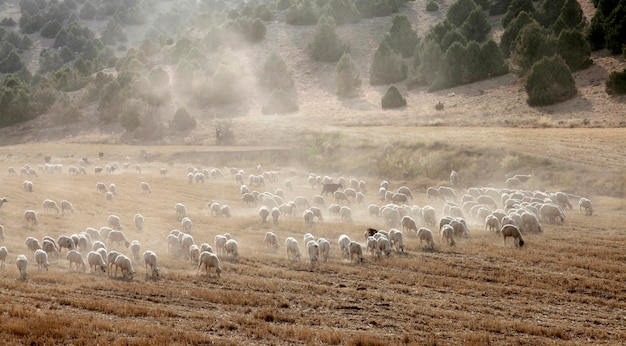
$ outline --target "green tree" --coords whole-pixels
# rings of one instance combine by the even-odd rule
[[[316,27],[313,37],[313,39],[309,44],[308,48],[312,59],[317,61],[332,62],[338,61],[344,53],[348,51],[348,49],[340,40],[336,32],[336,27],[334,19],[331,17],[325,16],[321,16]]]
[[[0,83],[0,109],[3,109],[0,113],[0,127],[5,127],[26,121],[32,118],[31,109],[30,88],[15,75],[9,73]]]
[[[528,95],[527,103],[531,106],[545,106],[564,101],[576,95],[577,91],[571,72],[567,65],[560,56],[556,55],[551,57],[544,57],[532,66],[530,70],[525,84],[525,88]]]
[[[505,14],[512,0],[493,0],[489,8],[489,14],[490,16],[494,16],[502,14]]]
[[[605,43],[606,32],[605,25],[606,19],[603,15],[601,11],[597,10],[589,25],[585,30],[586,39],[590,44],[592,50],[595,51],[605,48]]]
[[[0,62],[0,73],[15,73],[23,69],[25,65],[21,59],[15,48],[13,48]]]
[[[87,1],[84,5],[79,12],[79,18],[85,20],[93,20],[96,16],[97,10],[95,6],[92,1]]]
[[[626,68],[620,72],[616,71],[612,72],[607,79],[606,84],[605,82],[606,90],[607,94],[612,95],[621,95],[626,94]]]
[[[505,15],[502,19],[502,25],[505,29],[509,24],[509,23],[519,16],[520,12],[525,12],[530,15],[534,14],[535,10],[534,3],[530,0],[512,0],[508,7]]]
[[[526,73],[533,65],[544,57],[551,56],[555,53],[553,40],[544,33],[542,28],[536,23],[532,23],[525,26],[520,33],[516,42],[515,47],[511,55],[511,64],[514,72],[518,73],[520,75],[525,75]]]
[[[314,10],[310,1],[302,1],[293,4],[285,11],[285,23],[292,25],[312,25],[317,23],[318,19],[318,13]]]
[[[45,38],[54,38],[58,32],[59,31],[60,31],[62,27],[56,19],[47,22],[41,29],[40,35]]]
[[[337,25],[351,24],[358,23],[361,19],[361,15],[353,2],[345,0],[329,0],[322,8],[320,14],[322,16],[328,16],[332,17]]]
[[[335,70],[336,72],[335,81],[338,97],[352,97],[357,96],[362,82],[359,69],[355,64],[349,53],[344,53],[337,65]]]
[[[478,8],[477,4],[472,0],[458,0],[452,4],[448,10],[446,17],[454,26],[460,27],[467,18],[471,12]]]
[[[388,42],[391,48],[400,53],[405,58],[410,57],[413,53],[414,49],[418,42],[418,36],[405,15],[398,15],[393,18],[392,25],[388,33],[389,35]]]
[[[573,28],[579,30],[584,29],[585,21],[582,9],[580,5],[577,0],[566,0],[562,7],[561,12],[556,21],[563,21],[567,29],[568,28]],[[560,32],[553,31],[555,35],[559,35]]]
[[[606,47],[614,54],[619,54],[623,52],[623,47],[626,43],[626,1],[620,1],[619,5],[615,8],[607,18],[606,27]]]
[[[438,11],[439,9],[439,5],[433,0],[428,0],[427,4],[426,5],[426,11],[432,12],[434,11]]]
[[[561,31],[561,32],[557,40],[557,51],[569,67],[571,71],[577,71],[589,67],[592,63],[590,58],[591,54],[591,49],[589,44],[585,39],[582,33],[574,28]]]
[[[292,73],[288,69],[283,59],[274,50],[266,60],[258,74],[258,83],[267,90],[270,91],[274,89],[291,90],[295,89]]]
[[[381,100],[381,105],[383,109],[390,109],[402,107],[406,106],[407,102],[395,85],[391,84],[388,88],[385,94]]]
[[[132,99],[125,102],[119,115],[118,120],[120,124],[126,131],[131,132],[137,129],[140,125],[140,118],[142,114],[143,106],[138,100]]]
[[[440,65],[443,58],[443,53],[439,45],[436,41],[432,40],[425,41],[421,50],[420,51],[420,58],[419,79],[422,83],[427,84],[431,84],[435,79],[440,68]]]
[[[509,24],[505,29],[501,37],[500,42],[500,47],[503,57],[508,58],[512,50],[513,50],[519,34],[525,26],[531,23],[535,22],[530,16],[527,12],[521,12],[518,17],[513,20]]]
[[[508,66],[504,60],[501,52],[495,41],[489,40],[482,45],[480,49],[480,55],[479,60],[481,63],[481,70],[484,77],[489,78],[499,76],[508,73]]]
[[[561,11],[566,0],[542,0],[538,7],[537,15],[535,16],[541,25],[545,27],[549,27],[556,22],[561,13]]]
[[[195,129],[197,125],[196,119],[192,116],[191,116],[185,107],[178,108],[170,122],[170,128],[179,131],[183,131]]]
[[[441,44],[440,44],[442,52],[446,52],[451,45],[456,42],[460,43],[463,46],[467,45],[467,40],[463,34],[457,29],[454,29],[448,32],[447,32],[441,41]]]
[[[487,35],[491,31],[491,26],[486,16],[480,7],[478,7],[472,11],[464,22],[461,27],[461,31],[462,33],[468,41],[472,41],[481,42],[485,40]]]
[[[370,70],[370,85],[380,85],[400,82],[406,78],[408,69],[403,60],[401,55],[392,50],[386,38],[385,37],[379,45],[374,55]]]
[[[39,61],[40,67],[39,72],[43,74],[44,73],[57,70],[61,68],[64,64],[63,59],[59,55],[59,54],[53,51],[52,52],[47,50],[43,50],[40,54]]]

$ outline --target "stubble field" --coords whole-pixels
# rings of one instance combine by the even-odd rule
[[[368,227],[387,229],[380,220],[370,219],[364,207],[353,205],[355,223],[341,223],[325,213],[325,222],[306,227],[299,211],[293,219],[283,218],[276,224],[261,224],[256,207],[241,204],[238,185],[223,166],[224,180],[208,180],[203,184],[187,184],[186,169],[189,164],[202,168],[216,167],[200,158],[216,149],[203,147],[140,147],[55,143],[0,147],[1,194],[9,200],[0,210],[0,218],[7,238],[1,243],[9,249],[6,265],[0,272],[1,311],[0,338],[8,344],[233,344],[336,344],[359,345],[421,344],[618,344],[626,338],[626,286],[624,241],[626,217],[618,200],[602,197],[594,198],[596,212],[592,217],[580,215],[576,209],[567,211],[564,225],[544,224],[544,233],[525,235],[526,243],[522,250],[483,230],[483,225],[469,218],[471,236],[450,247],[436,238],[435,250],[422,249],[417,239],[405,232],[405,251],[378,260],[367,254],[364,264],[352,263],[341,255],[336,241],[341,233],[364,244],[363,231]],[[24,238],[69,235],[91,227],[104,227],[109,214],[120,215],[128,239],[141,241],[143,251],[154,250],[160,258],[161,276],[156,280],[148,278],[142,262],[133,262],[137,274],[133,280],[69,271],[64,251],[60,258],[51,254],[49,271],[37,270],[32,254],[26,248]],[[196,243],[212,243],[215,235],[230,232],[239,243],[240,260],[235,263],[222,260],[222,277],[196,275],[196,267],[183,257],[170,256],[165,239],[171,229],[181,229],[173,207],[178,202],[185,204],[193,225],[191,233]],[[305,170],[262,161],[264,170],[279,170],[279,181],[256,190],[273,192],[289,178],[294,184],[294,191],[285,191],[287,201],[299,195],[310,199],[320,191],[307,184]],[[304,250],[302,237],[307,231],[331,241],[331,259],[311,265]],[[42,165],[44,155],[52,155],[52,162],[64,164],[64,173],[28,177],[7,175],[7,166]],[[40,204],[46,198],[71,201],[76,209],[74,215],[45,214]],[[289,235],[299,240],[303,258],[295,263],[287,259],[283,242]],[[206,203],[216,200],[231,207],[233,218],[211,217]],[[129,169],[111,174],[94,175],[92,166],[116,163],[130,162]],[[66,170],[82,157],[90,158],[87,175],[69,176]],[[263,242],[264,233],[272,228],[282,245],[277,252],[267,251]],[[23,253],[30,259],[28,279],[20,280],[14,258]],[[111,202],[95,189],[96,182],[115,183],[118,191]],[[414,205],[432,205],[440,218],[442,202],[428,200],[424,191],[415,191]],[[369,184],[365,203],[381,204],[374,194],[380,180],[358,176]],[[22,213],[28,208],[39,212],[39,225],[27,226]],[[219,163],[253,172],[252,160],[229,163],[226,155]],[[619,137],[589,134],[593,139],[608,141],[605,150],[619,145]],[[145,229],[141,234],[135,230],[132,219],[135,212],[145,216]],[[22,183],[26,178],[34,182],[34,192],[23,192]],[[148,181],[153,193],[141,193],[139,182]],[[161,161],[144,161],[143,154],[147,152]],[[580,157],[564,144],[561,152]],[[412,182],[391,181],[392,189]],[[233,147],[230,154],[240,157],[246,154]],[[166,178],[158,176],[161,167],[169,169]],[[96,155],[100,150],[106,154],[101,162]],[[129,249],[112,246],[130,256]],[[264,159],[263,150],[251,155]],[[134,164],[140,164],[142,172],[137,172]]]

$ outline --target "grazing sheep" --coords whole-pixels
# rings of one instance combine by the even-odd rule
[[[116,265],[115,262],[117,258],[117,257],[121,255],[122,254],[116,251],[110,251],[107,255],[107,264],[109,269],[108,270],[109,276],[112,275],[112,267]]]
[[[391,246],[395,248],[397,252],[398,251],[404,251],[403,237],[403,233],[399,230],[395,229],[391,229],[389,232],[389,236],[388,238]]]
[[[141,245],[139,241],[137,240],[133,240],[130,244],[130,249],[133,254],[133,256],[135,261],[139,261],[140,257],[140,253]]]
[[[55,253],[58,259],[59,254],[59,250],[54,240],[44,238],[42,242],[41,248],[48,254]]]
[[[74,213],[74,209],[71,203],[72,202],[70,202],[66,200],[63,200],[60,202],[62,214],[63,212],[63,214],[67,213],[65,212],[73,214]]]
[[[436,211],[433,207],[429,206],[423,206],[421,214],[422,214],[422,218],[427,226],[432,227],[436,226],[437,221],[436,216]]]
[[[501,228],[501,232],[503,236],[503,243],[506,244],[506,238],[511,237],[515,240],[513,241],[517,240],[518,245],[521,249],[525,243],[525,242],[521,233],[518,227],[514,225],[505,225]]]
[[[102,183],[103,182],[98,182],[96,185],[96,190],[97,192],[106,193],[108,191],[107,188],[106,184]]]
[[[425,241],[427,246],[430,246],[431,249],[433,249],[435,244],[434,245],[434,241],[432,231],[426,228],[419,228],[417,232],[417,237],[419,238],[420,242],[420,247],[422,247],[422,242]]]
[[[61,252],[63,248],[67,248],[69,252],[69,250],[74,250],[76,249],[76,245],[73,240],[73,239],[67,236],[62,235],[57,239],[57,243],[59,250],[59,252]]]
[[[183,233],[180,233],[178,237],[180,251],[185,254],[189,254],[189,250],[191,246],[195,244],[193,237],[191,235]]]
[[[108,226],[112,228],[114,230],[121,230],[123,229],[120,218],[116,215],[109,215],[107,219]]]
[[[197,276],[201,267],[204,266],[206,271],[207,275],[209,275],[209,268],[215,268],[216,273],[217,277],[220,277],[221,270],[220,265],[220,259],[214,254],[206,251],[201,253],[197,269]]]
[[[558,205],[549,203],[541,206],[540,211],[542,219],[547,222],[555,222],[556,218],[560,219],[561,224],[564,222],[565,216],[562,210]]]
[[[59,211],[59,208],[57,204],[54,200],[47,199],[43,201],[43,207],[44,213],[45,213],[51,210],[55,210],[58,215]]]
[[[522,222],[522,226],[525,231],[530,232],[536,231],[537,232],[542,232],[542,228],[537,217],[534,213],[528,212],[523,212],[521,215]]]
[[[107,201],[112,201],[113,199],[113,193],[109,191],[105,193],[105,197]]]
[[[349,207],[345,206],[342,206],[340,210],[339,217],[340,215],[340,221],[343,222],[348,223],[352,222],[352,211]]]
[[[200,253],[203,252],[207,251],[213,253],[214,253],[213,248],[207,243],[202,243],[200,247]]]
[[[267,218],[270,214],[271,213],[269,208],[266,206],[261,206],[259,209],[258,213],[261,218],[263,224],[267,222]]]
[[[42,248],[41,247],[39,242],[36,238],[30,237],[29,237],[25,240],[25,244],[28,250],[32,252]]]
[[[8,202],[7,198],[0,198],[0,209],[3,205],[3,204]]]
[[[166,174],[168,170],[165,168],[160,168],[160,177],[165,178],[166,176]]]
[[[132,279],[135,273],[130,258],[124,255],[120,255],[116,257],[115,262],[116,269],[115,272],[115,277],[117,277],[117,272],[118,268],[121,269],[122,277],[125,278],[128,276],[129,279]]]
[[[143,193],[151,193],[151,189],[148,183],[144,181],[140,183],[140,188]]]
[[[18,254],[16,261],[16,265],[19,271],[20,275],[20,279],[25,279],[27,276],[27,274],[28,260],[26,256],[22,254],[20,254],[19,256]]]
[[[140,214],[135,214],[134,217],[134,222],[136,227],[136,231],[140,233],[143,231],[144,219],[144,217]]]
[[[26,210],[24,214],[25,219],[27,224],[37,225],[38,223],[37,217],[37,213],[33,210]]]
[[[327,184],[323,184],[322,186],[322,190],[320,194],[321,195],[327,196],[329,194],[327,193],[333,194],[340,189],[344,188],[342,184],[337,184],[329,183]]]
[[[500,227],[500,222],[496,216],[492,214],[489,214],[485,219],[485,231],[489,230],[490,231],[498,232],[500,230],[501,226]]]
[[[191,219],[188,217],[184,217],[181,221],[181,228],[182,232],[189,234],[191,233],[192,223]]]
[[[311,226],[313,225],[313,220],[314,216],[312,211],[307,209],[303,213],[303,218],[306,225]]]
[[[31,181],[27,181],[27,180],[23,182],[23,187],[26,192],[33,192],[33,183]]]
[[[183,217],[187,216],[186,210],[185,206],[181,203],[177,203],[175,206],[175,208],[176,214],[178,219],[182,219]]]
[[[319,195],[315,195],[312,200],[313,205],[319,207],[325,207],[326,205],[325,201],[323,196]]]
[[[345,192],[341,191],[336,191],[333,193],[333,197],[335,198],[337,204],[343,205],[342,204],[343,201],[344,203],[344,200],[347,205],[350,205],[350,201],[348,197]]]
[[[221,212],[221,205],[219,202],[213,201],[208,203],[208,206],[210,210],[210,213],[212,217],[216,217],[220,216]]]
[[[513,178],[508,178],[505,183],[507,187],[508,188],[513,190],[517,189],[521,189],[523,188],[523,184],[522,183],[519,179],[512,177]]]
[[[452,188],[444,186],[441,186],[438,188],[441,198],[456,201],[457,199],[456,193],[455,192]]]
[[[127,249],[130,245],[130,242],[123,232],[121,231],[116,230],[112,230],[108,235],[108,239],[110,246],[111,244],[112,247],[113,243],[117,243],[120,245],[124,245]]]
[[[567,194],[562,192],[556,192],[554,195],[554,202],[556,203],[563,209],[569,208],[571,210],[573,209],[572,205],[569,200],[569,198]]]
[[[434,200],[441,198],[441,195],[438,189],[434,187],[431,187],[427,188],[427,194],[430,199],[436,199]]]
[[[5,239],[4,230],[4,226],[0,225],[0,241],[4,241]]]
[[[589,199],[582,197],[579,201],[579,213],[582,213],[582,209],[585,209],[585,215],[589,215],[590,217],[593,213],[593,210],[591,202]]]
[[[143,253],[144,262],[146,270],[146,276],[147,278],[149,271],[148,272],[148,267],[149,265],[151,270],[150,271],[152,279],[159,276],[160,267],[159,269],[158,264],[157,255],[152,251],[148,250]]]
[[[300,260],[301,256],[301,252],[300,251],[298,242],[295,238],[291,237],[289,237],[285,239],[285,246],[287,253],[287,258],[291,260]]]
[[[271,211],[271,213],[274,225],[275,224],[277,224],[281,213],[280,209],[277,207],[273,207]]]
[[[230,207],[227,205],[222,205],[220,212],[222,216],[228,218],[232,216]]]
[[[66,258],[69,262],[69,266],[68,270],[71,271],[72,267],[72,264],[74,264],[76,268],[76,271],[79,271],[79,265],[80,267],[82,272],[86,272],[86,267],[84,259],[81,253],[76,250],[70,250],[67,255]]]
[[[392,248],[388,238],[384,236],[379,236],[377,239],[380,251],[386,255],[387,257],[391,255]]]
[[[359,263],[364,262],[364,258],[361,244],[358,243],[354,241],[351,241],[348,246],[349,252],[350,262],[356,256],[358,264]]]
[[[318,243],[314,240],[310,240],[307,244],[307,251],[309,255],[311,263],[312,264],[318,261],[319,255],[320,254],[319,247]]]
[[[109,192],[114,195],[118,194],[117,193],[117,189],[115,184],[111,183],[109,186]]]
[[[275,233],[268,231],[265,235],[264,242],[266,246],[266,248],[271,249],[275,251],[279,248],[278,239]]]
[[[8,170],[8,175],[18,175],[17,170],[13,167],[8,167],[7,172]]]
[[[189,258],[190,262],[197,265],[198,261],[199,261],[200,253],[201,253],[200,249],[196,244],[192,244],[189,248]]]
[[[216,250],[218,255],[222,255],[222,257],[225,253],[225,245],[228,240],[225,236],[221,235],[216,235],[215,238],[215,244]]]
[[[341,234],[338,239],[338,243],[340,248],[341,253],[346,257],[350,256],[349,255],[349,245],[351,241],[349,237],[345,234]]]
[[[372,256],[377,255],[375,256],[380,257],[381,254],[379,246],[378,241],[375,237],[371,236],[368,236],[366,240],[367,242],[367,251],[371,253],[369,254]]]
[[[322,258],[324,262],[327,262],[330,254],[330,243],[327,239],[323,238],[318,238],[317,243],[319,247],[319,254]]]
[[[408,233],[409,231],[413,231],[417,232],[418,228],[417,229],[416,221],[410,216],[403,216],[401,220],[402,230],[405,231],[405,229]]]
[[[398,190],[397,192],[406,196],[407,196],[407,198],[412,200],[413,198],[412,190],[408,187],[406,186],[401,186]]]
[[[370,204],[368,207],[368,213],[370,217],[371,218],[375,217],[376,219],[380,218],[380,208],[378,205],[374,204]]]
[[[334,204],[330,204],[327,209],[329,213],[329,215],[333,216],[336,220],[337,218],[338,220],[341,208],[341,207],[339,204],[333,203]]]
[[[248,205],[256,202],[256,200],[253,194],[248,192],[247,193],[243,193],[241,196],[242,203],[244,203]]]
[[[446,243],[447,244],[451,246],[455,246],[454,233],[454,229],[451,225],[447,224],[441,228],[440,232],[442,241],[445,239]]]
[[[6,257],[8,254],[8,250],[5,246],[1,246],[3,247],[0,247],[0,258],[1,266],[4,268],[6,264]]]
[[[44,251],[45,250],[39,249],[35,251],[34,256],[38,269],[44,268],[47,272],[49,267],[48,258],[48,254]]]
[[[230,239],[225,243],[224,248],[226,256],[226,259],[230,259],[230,261],[235,262],[239,261],[238,260],[238,243],[234,239]]]
[[[99,270],[102,272],[106,272],[107,266],[100,252],[93,251],[88,252],[87,261],[89,263],[90,267],[90,272],[95,272]]]

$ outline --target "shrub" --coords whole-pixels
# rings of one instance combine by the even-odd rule
[[[463,46],[467,45],[467,39],[462,35],[458,29],[455,29],[448,31],[443,38],[440,43],[442,52],[446,52],[451,45],[456,42],[460,43]]]
[[[14,47],[8,54],[7,53],[1,61],[0,59],[0,73],[14,73],[19,71],[25,67],[25,65]]]
[[[49,21],[41,28],[40,35],[45,38],[54,38],[58,32],[62,27],[56,19]]]
[[[277,53],[273,51],[264,63],[258,75],[258,83],[268,91],[275,89],[291,90],[295,88],[291,72],[288,69],[284,61]]]
[[[593,63],[590,58],[591,54],[591,49],[589,44],[585,39],[582,33],[574,28],[562,31],[557,40],[557,50],[558,52],[567,64],[571,71],[575,71],[587,68]]]
[[[626,69],[622,70],[624,71],[619,72],[615,71],[610,74],[605,84],[606,86],[606,90],[607,94],[611,95],[626,94]]]
[[[170,122],[170,128],[179,131],[192,130],[197,126],[197,122],[195,118],[191,116],[188,111],[183,107],[178,108]]]
[[[610,50],[612,54],[618,54],[622,53],[623,47],[626,43],[626,2],[620,0],[620,3],[611,13],[607,18],[606,27],[606,47]]]
[[[508,73],[508,66],[504,60],[501,52],[498,46],[493,40],[489,40],[481,46],[480,53],[481,70],[483,74],[483,78],[489,78],[502,75]]]
[[[578,30],[582,29],[585,24],[585,21],[582,9],[579,4],[577,0],[566,0],[561,9],[561,13],[557,19],[557,22],[563,22],[566,30],[568,28],[573,28]],[[554,35],[559,35],[560,32],[554,31]]]
[[[30,88],[15,75],[9,74],[0,82],[0,109],[2,109],[2,114],[0,117],[0,127],[5,127],[26,121],[32,118],[31,109]]]
[[[317,23],[318,19],[318,15],[313,8],[310,1],[304,1],[292,4],[286,11],[285,16],[285,23],[292,25],[312,25]]]
[[[492,16],[503,14],[506,12],[511,2],[511,0],[493,0],[489,8],[489,15]]]
[[[325,16],[331,16],[335,21],[337,25],[351,24],[358,23],[361,19],[361,14],[357,9],[353,2],[346,0],[330,0],[322,7],[320,15]]]
[[[511,21],[504,31],[501,37],[500,42],[500,49],[504,57],[507,58],[511,55],[510,54],[513,49],[516,42],[519,34],[524,27],[529,24],[535,22],[528,13],[524,11],[519,14],[515,19]]]
[[[336,67],[336,73],[335,82],[337,90],[337,95],[340,97],[353,97],[357,95],[362,82],[358,68],[354,63],[349,53],[344,53]]]
[[[40,30],[44,23],[44,17],[40,14],[30,15],[26,14],[22,14],[19,21],[20,32],[24,34],[32,34]]]
[[[79,18],[85,20],[91,20],[95,18],[96,16],[97,10],[95,6],[92,1],[87,1],[84,6],[83,6],[79,12]]]
[[[532,65],[533,65],[544,57],[550,56],[554,54],[554,44],[551,38],[546,35],[537,23],[532,23],[525,26],[519,34],[514,50],[511,54],[511,63],[514,71],[521,75],[525,75]]]
[[[43,74],[44,73],[57,70],[61,68],[64,64],[63,59],[59,55],[59,54],[53,51],[44,50],[40,53],[39,62],[39,72]]]
[[[431,84],[434,80],[439,70],[443,54],[439,45],[433,40],[426,40],[420,52],[421,53],[420,60],[419,79],[422,83],[427,84]]]
[[[460,27],[472,11],[479,7],[476,4],[473,0],[458,0],[452,4],[448,10],[446,17],[454,26]]]
[[[402,56],[390,48],[386,37],[379,45],[374,55],[370,70],[370,85],[379,85],[400,82],[406,78],[408,69],[402,58]]]
[[[385,94],[381,100],[381,105],[383,109],[389,109],[403,107],[407,105],[406,99],[402,96],[400,92],[395,85],[391,84],[388,88]]]
[[[133,99],[134,100],[127,100],[124,104],[123,108],[118,117],[118,120],[120,124],[126,131],[131,132],[138,128],[140,124],[139,118],[140,118],[143,109],[143,105],[137,100]]]
[[[426,11],[438,11],[439,9],[439,5],[433,0],[429,0],[427,3],[426,7]]]
[[[0,26],[8,27],[12,27],[16,25],[18,25],[12,17],[4,17],[0,22]]]
[[[271,93],[265,103],[262,107],[262,114],[280,114],[289,113],[293,112],[298,111],[299,107],[297,103],[297,98],[294,90],[288,91],[281,89],[274,89]]]
[[[392,26],[389,31],[389,35],[388,42],[391,48],[400,53],[402,57],[406,58],[411,56],[418,42],[418,36],[405,15],[398,15],[393,18]]]
[[[507,9],[505,16],[502,18],[501,22],[503,27],[506,28],[509,24],[513,20],[518,17],[521,12],[525,12],[530,15],[534,14],[535,10],[534,3],[530,0],[512,0],[510,4]]]
[[[336,27],[333,17],[321,16],[314,32],[313,40],[308,45],[310,55],[312,59],[317,61],[332,62],[338,61],[343,54],[348,51],[348,48],[340,42],[339,38],[335,31]]]
[[[471,12],[461,27],[461,31],[462,33],[468,41],[475,41],[480,42],[484,41],[487,35],[491,31],[491,26],[487,19],[487,18],[483,11],[478,7]]]
[[[530,70],[525,84],[525,88],[528,95],[527,103],[531,106],[542,106],[549,105],[566,100],[576,95],[577,91],[571,72],[564,60],[560,56],[556,55],[551,57],[544,57],[532,66]]]
[[[605,26],[606,18],[603,16],[601,11],[596,11],[596,12],[591,21],[589,26],[585,30],[586,39],[590,44],[590,48],[594,51],[596,51],[604,48],[605,46],[606,31]]]
[[[542,0],[538,7],[536,17],[540,24],[546,28],[556,22],[561,13],[561,11],[566,0]]]

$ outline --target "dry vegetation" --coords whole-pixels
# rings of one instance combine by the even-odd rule
[[[435,251],[419,249],[419,240],[405,235],[406,251],[378,261],[367,256],[365,264],[356,265],[340,256],[335,240],[345,232],[354,240],[364,241],[362,234],[367,226],[383,227],[379,221],[369,219],[364,208],[354,207],[356,224],[340,224],[328,217],[326,223],[307,228],[299,217],[272,225],[262,225],[254,207],[246,207],[238,200],[238,187],[232,176],[198,185],[186,183],[185,170],[189,162],[199,167],[214,167],[211,160],[203,159],[200,152],[210,153],[211,148],[189,147],[139,147],[49,143],[0,148],[0,173],[8,167],[43,163],[43,155],[52,155],[54,163],[63,163],[65,168],[86,156],[95,164],[122,163],[128,155],[132,168],[115,175],[94,175],[90,165],[87,176],[46,175],[31,179],[36,186],[31,194],[21,190],[24,177],[2,174],[3,195],[10,201],[0,209],[9,255],[6,266],[0,272],[1,311],[0,338],[8,344],[153,344],[158,343],[203,344],[337,344],[360,345],[417,344],[615,344],[626,337],[623,327],[626,302],[623,242],[626,216],[615,210],[621,208],[619,200],[597,197],[594,217],[585,217],[568,210],[565,225],[547,225],[543,234],[526,234],[527,245],[522,249],[502,244],[502,238],[482,232],[482,225],[471,225],[472,238],[450,247],[438,242]],[[132,281],[109,278],[105,275],[68,272],[66,259],[52,256],[50,271],[38,271],[24,244],[24,238],[77,233],[90,226],[98,228],[105,225],[108,214],[119,214],[129,238],[141,240],[142,250],[153,249],[159,256],[163,276],[156,281],[145,277],[143,265],[134,263],[138,276]],[[240,263],[223,262],[222,278],[199,276],[187,259],[168,256],[165,238],[171,229],[180,228],[173,209],[176,202],[184,202],[194,223],[192,231],[196,243],[213,243],[213,236],[229,231],[240,244]],[[331,240],[331,261],[312,265],[305,259],[296,263],[287,260],[283,245],[276,253],[266,251],[262,242],[264,234],[271,227],[282,242],[288,235],[300,240],[306,231]],[[249,172],[259,161],[268,169],[281,169],[280,183],[267,185],[268,192],[283,187],[282,180],[292,179],[296,189],[285,197],[317,195],[306,182],[306,171],[271,164],[262,154],[256,162],[231,149],[232,162],[225,153],[219,165],[238,166]],[[77,212],[71,216],[44,214],[40,203],[46,198],[71,200]],[[229,219],[211,217],[206,204],[213,199],[231,205],[234,216]],[[19,280],[14,261],[19,253],[26,253],[31,262],[28,280]],[[111,202],[94,189],[98,181],[117,184],[118,193]],[[26,226],[22,211],[32,208],[39,211],[39,226]],[[137,211],[145,216],[145,232],[135,233],[131,218]],[[429,202],[421,189],[414,204],[431,204],[441,211],[441,202]],[[605,136],[606,149],[619,143],[619,137]],[[139,182],[150,182],[152,194],[141,193]],[[379,184],[375,177],[364,177],[372,189]],[[562,154],[575,156],[574,148],[563,147]],[[159,168],[168,167],[168,177],[159,178]],[[368,193],[367,202],[378,203],[373,193]],[[143,161],[143,153],[160,160]],[[142,174],[133,169],[134,163],[142,165]],[[98,151],[106,153],[103,161],[97,160]],[[405,182],[393,181],[395,188]]]

